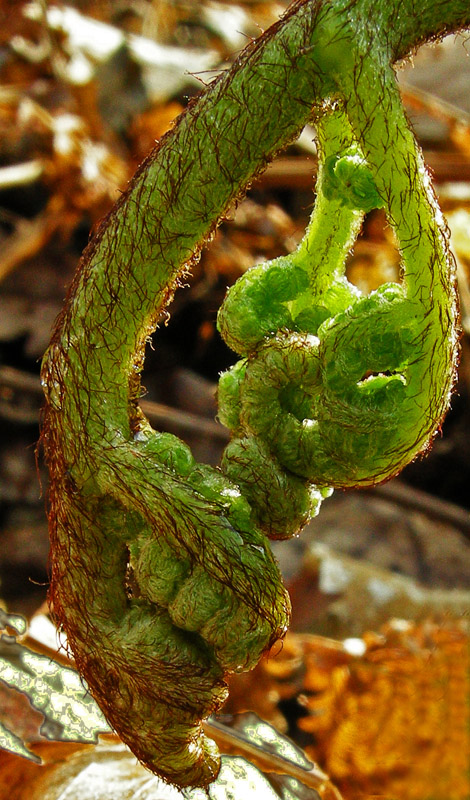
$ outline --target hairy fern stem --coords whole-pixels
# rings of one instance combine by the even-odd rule
[[[389,0],[310,0],[293,4],[283,19],[258,39],[184,113],[147,158],[86,249],[43,362],[42,379],[46,397],[42,441],[50,473],[51,601],[57,620],[64,627],[77,665],[112,725],[146,766],[177,786],[209,784],[218,773],[219,757],[213,742],[204,736],[201,721],[224,703],[228,672],[250,668],[288,628],[289,600],[265,536],[291,536],[315,511],[332,486],[368,485],[387,478],[428,445],[449,403],[457,351],[457,318],[452,261],[448,255],[443,224],[417,146],[404,115],[391,65],[424,42],[470,25],[468,0]],[[229,205],[269,160],[313,118],[318,127],[321,164],[316,206],[306,236],[295,254],[251,271],[230,291],[219,316],[220,330],[242,359],[220,382],[221,416],[234,433],[219,471],[196,463],[187,446],[171,435],[154,432],[138,406],[144,347],[177,287]],[[400,244],[404,279],[363,298],[344,278],[344,260],[368,209],[383,205]]]

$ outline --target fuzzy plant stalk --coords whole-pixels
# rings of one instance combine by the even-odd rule
[[[292,536],[315,512],[332,487],[365,486],[387,479],[428,446],[448,406],[454,375],[458,338],[453,266],[446,246],[445,229],[420,154],[401,106],[392,65],[425,42],[470,25],[469,0],[386,0],[310,0],[296,3],[189,106],[146,159],[84,253],[43,362],[42,380],[46,397],[42,441],[50,472],[51,604],[80,670],[110,723],[147,768],[178,786],[210,784],[220,768],[217,747],[203,733],[202,720],[220,708],[226,698],[226,674],[251,668],[288,627],[290,603],[267,538]],[[230,205],[283,145],[294,139],[308,119],[318,128],[320,165],[315,208],[306,235],[295,253],[249,271],[230,291],[218,317],[221,333],[241,359],[220,381],[220,417],[233,433],[219,470],[195,462],[187,445],[171,435],[154,431],[139,408],[140,376],[147,339],[165,315],[168,302]],[[344,278],[344,262],[367,210],[384,206],[402,254],[403,279],[364,296]]]

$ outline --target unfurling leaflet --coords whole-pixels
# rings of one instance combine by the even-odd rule
[[[457,345],[454,280],[437,207],[416,144],[405,119],[390,64],[423,41],[470,23],[468,3],[423,1],[419,25],[407,0],[388,0],[398,16],[393,30],[379,13],[372,31],[367,1],[296,2],[282,20],[258,40],[189,107],[148,158],[86,249],[43,363],[42,378],[46,396],[42,440],[50,472],[51,602],[56,619],[63,627],[77,665],[112,726],[146,766],[177,786],[210,784],[220,768],[217,747],[204,735],[202,721],[224,703],[227,673],[251,668],[287,628],[291,606],[267,538],[292,536],[314,513],[331,488],[373,484],[394,474],[429,443],[447,407],[452,386]],[[295,253],[250,270],[230,291],[219,316],[220,332],[242,359],[219,381],[220,419],[234,432],[219,470],[196,463],[188,447],[173,435],[154,432],[139,407],[140,379],[146,341],[158,323],[179,281],[232,201],[277,150],[296,135],[313,113],[317,120],[321,161],[315,208],[306,236]],[[344,262],[368,210],[384,206],[403,255],[403,280],[364,296],[345,279]]]
[[[228,345],[244,358],[219,380],[219,418],[232,432],[232,439],[223,456],[222,469],[237,483],[251,503],[258,523],[272,538],[289,536],[298,531],[317,510],[328,489],[370,486],[392,477],[428,446],[448,408],[457,353],[456,310],[452,261],[443,243],[437,223],[438,213],[421,160],[402,109],[394,79],[391,74],[380,105],[376,101],[372,123],[366,127],[359,96],[349,117],[347,110],[354,104],[351,94],[318,123],[320,162],[316,203],[307,233],[295,253],[252,268],[230,289],[218,314],[219,329]],[[402,254],[403,274],[401,283],[387,283],[365,296],[345,278],[345,257],[366,211],[385,206]],[[392,128],[401,132],[394,142]],[[344,80],[351,93],[354,82]]]

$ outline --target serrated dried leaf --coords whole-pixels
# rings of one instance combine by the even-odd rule
[[[14,754],[22,756],[33,761],[38,762],[41,760],[34,753],[29,750],[19,737],[0,722],[0,748]]]
[[[314,744],[306,750],[322,764],[347,798],[386,792],[402,800],[424,800],[430,797],[449,800],[467,800],[470,794],[469,755],[470,749],[470,720],[468,700],[470,693],[470,665],[469,632],[464,620],[438,625],[430,621],[419,624],[396,620],[385,625],[380,634],[366,634],[361,640],[364,650],[356,652],[345,642],[343,658],[320,648],[319,642],[306,640],[305,659],[307,670],[305,681],[307,715],[298,721],[301,730],[313,734]]]
[[[13,636],[1,635],[0,640],[0,679],[7,685],[17,689],[26,694],[32,705],[44,715],[44,721],[41,727],[41,733],[48,738],[63,741],[96,742],[98,733],[110,731],[109,726],[95,702],[89,694],[81,679],[76,671],[60,665],[46,657],[35,653],[17,642]]]
[[[95,747],[45,743],[35,746],[35,752],[42,757],[43,766],[36,765],[7,753],[0,753],[0,800],[83,800],[88,797],[97,800],[175,800],[244,800],[255,796],[261,800],[319,800],[320,795],[296,781],[271,780],[245,759],[235,756],[223,756],[219,778],[206,789],[191,789],[180,791],[151,774],[137,762],[132,753],[121,742],[101,742]]]

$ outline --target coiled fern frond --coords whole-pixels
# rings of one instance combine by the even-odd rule
[[[313,514],[331,486],[369,485],[393,474],[430,443],[447,407],[454,377],[457,342],[453,265],[447,250],[444,227],[416,144],[403,113],[391,64],[424,41],[470,24],[468,0],[423,1],[417,14],[413,0],[367,1],[311,0],[294,4],[281,21],[257,40],[191,105],[147,159],[86,250],[43,362],[42,379],[46,396],[42,440],[50,472],[51,602],[58,622],[64,627],[76,663],[109,721],[145,765],[174,784],[205,786],[216,777],[220,760],[214,744],[204,734],[201,721],[224,703],[227,673],[249,668],[288,628],[289,600],[265,535],[290,536]],[[234,431],[220,470],[196,464],[187,446],[171,435],[154,432],[138,406],[144,346],[177,286],[228,205],[282,145],[292,139],[312,116],[317,120],[322,164],[315,211],[304,241],[294,255],[251,270],[230,292],[219,319],[222,334],[243,360],[220,381],[221,418]],[[396,233],[403,259],[403,281],[364,297],[344,279],[344,260],[367,210],[383,204]]]

